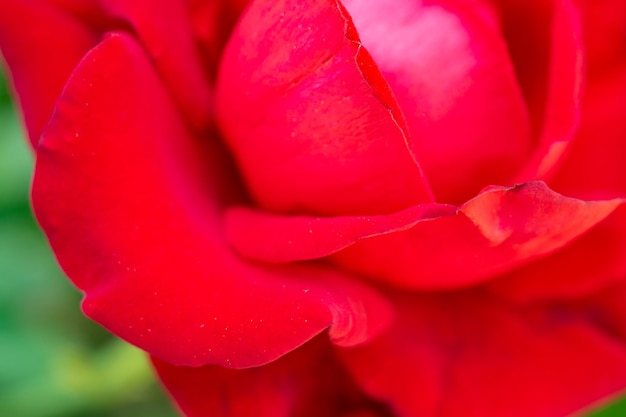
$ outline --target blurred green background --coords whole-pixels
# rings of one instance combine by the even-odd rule
[[[64,277],[48,248],[46,241],[32,217],[28,199],[33,161],[22,132],[21,124],[10,100],[6,84],[0,73],[0,417],[172,417],[176,414],[155,381],[148,361],[141,351],[113,338],[96,325],[82,316],[79,306],[81,296]]]
[[[155,381],[148,361],[142,352],[112,337],[99,327],[82,316],[79,307],[80,295],[63,276],[31,214],[28,197],[33,161],[23,136],[21,124],[10,99],[6,84],[0,73],[0,417],[174,417],[176,414]],[[589,417],[626,417],[626,399],[586,416]]]

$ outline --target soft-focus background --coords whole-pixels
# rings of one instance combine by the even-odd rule
[[[172,417],[176,415],[156,383],[149,365],[143,353],[116,339],[82,316],[79,309],[80,295],[63,276],[31,214],[28,199],[33,159],[24,139],[20,121],[11,102],[6,84],[0,72],[0,417]],[[610,407],[589,415],[595,417],[626,417],[626,401],[621,401]]]

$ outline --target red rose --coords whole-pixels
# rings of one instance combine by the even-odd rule
[[[85,294],[84,313],[122,338],[150,353],[161,379],[186,416],[511,416],[562,417],[626,388],[626,161],[624,107],[626,100],[626,12],[623,0],[575,3],[571,0],[395,0],[253,0],[243,13],[246,1],[3,0],[0,6],[0,46],[10,70],[36,156],[33,198],[35,212],[65,272]]]

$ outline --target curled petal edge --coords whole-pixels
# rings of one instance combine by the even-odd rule
[[[227,240],[238,253],[251,259],[270,263],[309,260],[330,256],[334,261],[347,268],[385,282],[415,289],[446,289],[463,287],[475,284],[556,251],[573,241],[612,213],[616,208],[624,203],[623,199],[587,202],[563,196],[553,191],[544,182],[531,182],[508,187],[494,186],[486,189],[460,207],[433,204],[419,205],[390,215],[378,216],[330,217],[325,218],[268,214],[248,208],[234,208],[227,211],[225,218]]]
[[[391,318],[391,310],[383,296],[347,275],[319,265],[289,266],[270,268],[246,263],[231,252],[221,236],[219,214],[226,202],[219,192],[229,177],[219,147],[209,147],[212,137],[195,138],[183,122],[145,51],[131,35],[114,32],[88,53],[75,70],[61,96],[37,152],[36,171],[33,184],[33,204],[37,216],[64,271],[85,294],[83,311],[111,332],[155,356],[176,365],[191,366],[214,364],[235,368],[258,366],[274,360],[326,330],[334,344],[348,346],[365,342],[383,330]],[[119,103],[125,103],[125,111],[119,111]]]

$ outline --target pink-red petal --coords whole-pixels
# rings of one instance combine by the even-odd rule
[[[118,25],[120,23],[115,21],[102,7],[100,0],[45,0],[49,3],[53,4],[75,18],[90,26],[103,30],[110,30]]]
[[[242,370],[226,369],[211,365],[199,368],[177,367],[157,359],[152,359],[159,376],[173,398],[187,417],[342,417],[381,417],[388,416],[384,409],[363,395],[333,356],[328,345],[318,338],[274,362],[261,367]]]
[[[576,303],[572,303],[572,307],[577,311],[585,314],[592,319],[597,326],[613,337],[617,342],[626,343],[626,304],[626,278],[616,285],[608,288]]]
[[[225,230],[228,241],[239,253],[247,258],[264,262],[274,263],[289,262],[321,258],[332,254],[351,245],[358,240],[409,229],[420,222],[456,214],[456,207],[438,204],[425,204],[412,207],[402,211],[388,215],[370,216],[350,216],[328,217],[290,216],[269,213],[246,207],[232,207],[227,210],[225,218]]]
[[[57,6],[47,1],[39,0],[3,0],[0,4],[0,49],[7,63],[22,109],[31,144],[36,147],[43,129],[48,122],[55,103],[74,67],[85,54],[98,40],[98,34],[87,25]]]
[[[623,173],[623,168],[626,164],[626,153],[621,151],[626,133],[626,122],[623,116],[623,104],[626,99],[626,67],[622,73],[617,72],[600,80],[596,80],[588,85],[584,103],[584,116],[581,128],[561,168],[552,184],[560,192],[580,198],[601,199],[617,196],[626,196],[626,177]],[[568,248],[494,282],[494,289],[501,295],[518,302],[531,302],[539,300],[580,298],[591,291],[596,291],[607,286],[626,275],[626,212],[621,207],[617,212],[594,228],[591,232]]]
[[[271,210],[326,215],[389,213],[431,199],[429,191],[411,151],[403,118],[388,87],[368,53],[361,45],[352,22],[337,0],[307,1],[284,0],[280,1],[259,0],[252,3],[240,20],[223,55],[217,86],[217,107],[220,125],[252,194],[260,205]]]
[[[583,84],[585,72],[582,32],[578,10],[571,0],[554,0],[551,13],[550,31],[543,36],[548,36],[549,54],[546,71],[545,92],[535,91],[532,95],[536,96],[535,102],[528,102],[543,111],[540,115],[536,113],[535,117],[542,120],[542,125],[536,127],[538,139],[535,150],[523,170],[516,176],[516,181],[520,182],[538,179],[548,181],[559,167],[580,125]],[[520,45],[524,41],[529,43],[527,26],[517,28],[519,32],[510,36],[516,40],[514,48],[523,55],[518,59],[533,59],[526,55],[535,49]],[[518,7],[508,12],[514,14],[513,19],[518,19]],[[532,67],[532,61],[521,63],[524,68]],[[543,87],[543,83],[536,79],[532,80]],[[545,100],[541,106],[537,101],[541,99]],[[519,7],[527,8],[526,1]],[[543,7],[549,2],[541,2]],[[536,78],[543,78],[537,74]],[[540,17],[543,13],[537,13]]]
[[[447,0],[424,2],[409,0],[396,0],[391,8],[386,0],[343,0],[351,15],[365,47],[369,50],[390,85],[407,120],[411,139],[438,201],[456,204],[473,196],[487,184],[509,184],[530,153],[532,144],[529,119],[525,104],[506,45],[492,18],[484,17],[490,11],[476,1],[471,4]]]
[[[609,198],[615,196],[626,196],[626,176],[623,171],[626,164],[626,153],[624,149],[624,139],[626,135],[626,119],[624,115],[624,104],[626,100],[626,65],[622,70],[588,84],[583,105],[584,116],[579,133],[564,163],[553,182],[555,189],[582,198]]]
[[[583,19],[584,36],[588,65],[589,76],[593,79],[600,79],[615,70],[623,70],[626,63],[626,36],[623,31],[626,26],[626,2],[619,0],[583,0],[579,2]]]
[[[566,197],[551,191],[544,183],[534,182],[511,187],[491,187],[460,207],[458,215],[438,218],[432,221],[418,223],[410,229],[360,240],[331,257],[338,264],[378,280],[406,287],[420,289],[447,289],[467,286],[481,282],[560,249],[574,240],[611,214],[623,201],[619,199],[587,202]]]
[[[250,208],[236,207],[228,209],[225,219],[225,229],[228,241],[238,253],[250,259],[270,263],[310,260],[328,256],[340,265],[382,282],[417,289],[450,289],[478,283],[550,254],[542,263],[563,269],[562,263],[551,259],[562,260],[570,251],[553,254],[592,228],[593,233],[571,248],[574,254],[597,246],[592,253],[601,252],[611,273],[615,273],[623,263],[619,251],[621,239],[616,230],[607,231],[601,222],[623,203],[621,199],[587,202],[565,197],[552,191],[543,183],[536,182],[510,187],[491,187],[459,208],[436,204],[419,205],[393,214],[376,216],[309,217],[272,214]],[[606,272],[606,268],[582,266],[571,270],[581,281],[581,285],[587,285],[592,279],[585,276],[598,277]],[[613,233],[615,250],[602,252],[607,233]],[[542,274],[530,279],[528,289],[541,289]],[[619,224],[621,217],[617,213],[605,221],[609,225]],[[514,272],[505,283],[524,286],[524,279],[513,280]],[[585,258],[577,257],[570,265],[582,264]],[[565,278],[554,278],[553,283],[564,282]],[[607,284],[603,280],[596,285]]]
[[[526,304],[556,300],[570,300],[581,299],[592,293],[598,292],[623,280],[626,274],[626,207],[622,206],[608,218],[601,222],[588,233],[571,245],[545,258],[514,270],[504,276],[493,281],[490,285],[491,290],[509,301]]]
[[[398,319],[393,329],[382,337],[362,347],[338,350],[339,355],[366,392],[388,404],[398,417],[430,416],[445,417],[483,417],[487,415],[506,417],[545,417],[564,416],[618,392],[626,386],[626,352],[622,340],[618,342],[611,333],[600,327],[591,315],[556,306],[543,306],[530,309],[515,309],[477,291],[436,296],[399,296],[395,304],[399,307]],[[620,317],[610,317],[619,321]]]
[[[152,58],[171,94],[180,107],[182,116],[194,127],[198,129],[206,128],[212,117],[212,93],[208,78],[203,72],[203,67],[191,28],[191,20],[184,2],[176,1],[167,1],[157,2],[146,0],[125,1],[121,0],[100,0],[111,15],[126,21],[134,30]],[[213,24],[208,20],[207,25]]]
[[[171,363],[196,366],[211,363],[232,367],[256,366],[275,359],[329,328],[330,339],[341,346],[363,343],[380,332],[389,320],[388,306],[378,295],[338,273],[312,265],[267,269],[243,263],[226,248],[220,232],[220,210],[223,205],[236,200],[237,185],[224,154],[210,137],[191,137],[143,48],[129,35],[113,34],[92,50],[76,69],[61,97],[39,147],[33,189],[34,210],[65,272],[87,294],[83,304],[85,313],[122,338]]]
[[[187,0],[188,9],[190,17],[191,26],[205,71],[205,72],[213,82],[217,75],[217,70],[223,49],[238,19],[249,0]]]

